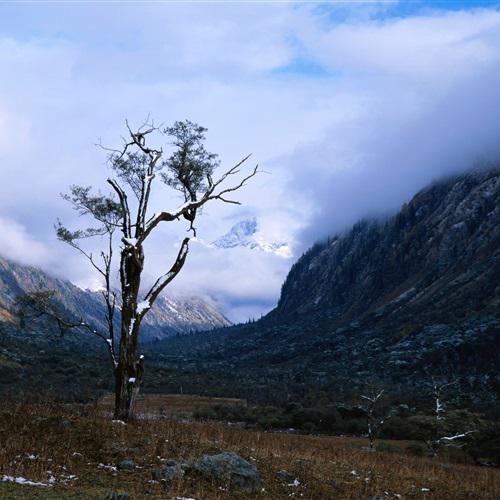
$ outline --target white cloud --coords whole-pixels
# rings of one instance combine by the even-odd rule
[[[313,55],[331,68],[341,72],[338,87],[331,92],[331,98],[339,103],[331,122],[325,129],[323,138],[295,152],[289,159],[289,168],[294,172],[290,186],[291,191],[305,192],[305,200],[314,215],[302,237],[303,245],[308,246],[312,239],[342,229],[362,217],[382,214],[395,210],[423,186],[439,177],[471,167],[481,161],[494,161],[500,157],[500,119],[495,110],[500,106],[500,97],[495,90],[500,82],[500,13],[493,10],[444,13],[412,18],[336,26],[309,38],[307,42]]]
[[[0,216],[0,253],[1,255],[17,262],[30,265],[43,266],[50,263],[49,252],[45,245],[33,239],[29,234],[25,227],[18,223],[10,219]]]
[[[376,74],[384,74],[411,79],[415,83],[429,83],[436,86],[438,74],[445,82],[472,75],[485,64],[498,62],[500,57],[497,47],[499,42],[500,12],[493,10],[478,10],[480,11],[439,12],[407,18],[400,18],[339,25],[311,35],[304,40],[312,54],[323,63],[331,68],[363,75]],[[434,76],[433,81],[428,81],[429,73]]]

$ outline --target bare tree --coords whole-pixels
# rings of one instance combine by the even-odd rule
[[[364,395],[361,395],[362,404],[357,407],[362,413],[365,419],[367,427],[367,433],[369,440],[369,446],[372,451],[374,448],[374,442],[379,432],[389,416],[380,416],[380,414],[377,407],[384,393],[384,389],[378,392],[375,392],[368,396]]]
[[[450,387],[458,384],[458,380],[453,380],[452,382],[440,383],[433,379],[432,386],[432,396],[434,401],[433,422],[429,438],[424,441],[433,456],[437,456],[440,449],[444,446],[449,446],[460,447],[463,445],[462,440],[476,431],[471,430],[455,433],[449,431],[449,426],[446,421],[446,415],[447,409],[443,399],[445,390]]]
[[[134,402],[142,384],[144,371],[144,356],[138,354],[138,344],[142,321],[160,294],[175,278],[183,268],[189,251],[190,235],[184,237],[178,248],[177,255],[167,271],[159,276],[147,290],[141,288],[145,258],[144,245],[152,234],[161,224],[178,221],[186,221],[188,233],[196,236],[195,222],[205,204],[212,201],[234,204],[241,204],[231,196],[259,172],[257,165],[243,176],[242,169],[250,154],[215,180],[214,173],[219,166],[217,155],[208,152],[204,145],[206,129],[189,121],[177,121],[170,127],[158,127],[148,121],[134,132],[127,123],[128,135],[121,149],[102,148],[107,151],[109,166],[113,175],[106,180],[112,190],[110,194],[92,193],[91,187],[71,186],[69,194],[63,196],[81,216],[89,216],[95,221],[92,227],[71,231],[58,221],[56,228],[58,238],[84,255],[103,280],[103,298],[106,305],[107,332],[98,331],[83,318],[76,321],[68,318],[57,306],[50,292],[40,292],[21,298],[21,306],[36,316],[44,315],[56,321],[61,331],[68,328],[89,332],[105,341],[111,359],[115,381],[115,403],[114,418],[124,420],[133,417]],[[150,206],[151,192],[160,185],[166,186],[180,193],[183,204],[174,210],[151,213]],[[84,241],[94,237],[102,237],[106,243],[98,257],[84,248]],[[119,254],[119,296],[113,286],[113,259],[115,253]],[[167,158],[161,146],[151,145],[154,139],[170,139],[171,153]],[[116,253],[117,234],[119,233],[119,248]],[[117,313],[117,301],[121,307]]]

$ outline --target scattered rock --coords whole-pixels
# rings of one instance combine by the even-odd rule
[[[119,471],[120,470],[127,471],[131,471],[135,469],[136,467],[136,465],[134,461],[132,460],[123,460],[123,461],[119,463],[117,467]]]
[[[59,417],[49,416],[33,416],[32,419],[32,423],[39,426],[43,426],[48,428],[52,428],[58,430],[62,430],[67,428],[71,426],[71,422],[69,420],[63,419]]]
[[[131,498],[127,493],[121,492],[111,492],[103,499],[106,500],[131,500]]]
[[[33,416],[31,420],[33,424],[38,425],[42,423],[43,423],[48,420],[48,417],[40,416]]]
[[[153,471],[153,475],[154,479],[164,481],[169,483],[184,473],[182,467],[178,465],[171,465],[164,468]]]
[[[123,447],[115,445],[114,444],[111,448],[111,452],[116,455],[120,455],[135,454],[140,452],[140,448],[127,447]]]
[[[276,478],[288,483],[293,481],[295,479],[294,475],[293,475],[288,472],[284,470],[280,470],[275,474]]]
[[[260,487],[260,477],[256,466],[250,463],[234,452],[226,452],[216,455],[204,455],[200,458],[191,464],[191,468],[203,475],[228,482],[239,487],[243,490],[250,493],[259,491]]]
[[[166,459],[164,462],[166,466],[170,467],[173,466],[177,465],[177,461],[173,459]]]

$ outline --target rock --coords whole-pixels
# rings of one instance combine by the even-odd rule
[[[153,478],[157,480],[165,481],[165,482],[169,483],[179,476],[184,474],[184,471],[181,466],[177,465],[172,465],[164,468],[153,471]]]
[[[124,460],[118,464],[117,467],[120,470],[127,471],[131,471],[135,469],[136,467],[136,465],[134,461],[132,460]]]
[[[111,445],[111,452],[116,455],[120,455],[135,454],[140,452],[140,448],[123,447],[115,445]]]
[[[111,492],[103,499],[106,500],[131,500],[131,498],[127,493],[121,492]]]
[[[275,475],[275,477],[283,481],[288,483],[293,481],[295,479],[294,475],[291,474],[284,470],[280,470],[282,471],[278,471]]]
[[[246,492],[252,493],[258,491],[260,487],[260,477],[256,466],[248,462],[234,452],[225,452],[217,455],[204,455],[200,458],[191,464],[191,468],[201,474],[221,481],[225,481],[237,486]]]
[[[31,420],[33,424],[38,425],[44,423],[48,420],[48,417],[42,416],[33,416]]]
[[[59,417],[49,416],[50,417],[44,416],[33,416],[32,419],[32,423],[36,425],[54,429],[57,430],[62,430],[67,428],[71,426],[71,422],[65,419]]]

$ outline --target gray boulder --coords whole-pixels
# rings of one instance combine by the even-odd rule
[[[154,479],[164,481],[169,483],[179,476],[185,473],[180,465],[171,465],[161,469],[155,470],[153,474]]]
[[[118,455],[126,455],[135,454],[140,452],[140,448],[126,447],[116,445],[112,445],[110,450],[113,454]]]
[[[160,459],[162,463],[166,466],[174,466],[178,464],[178,462],[174,459],[168,458],[170,459]]]
[[[249,493],[253,493],[259,490],[261,482],[260,477],[256,466],[250,463],[234,452],[226,452],[216,455],[204,455],[191,464],[191,469],[203,475],[220,481],[224,481],[234,485]]]
[[[112,492],[107,495],[106,496],[104,500],[131,500],[131,498],[127,493],[121,492]]]
[[[135,469],[136,467],[136,465],[134,461],[132,460],[124,460],[118,464],[117,468],[120,470],[127,471],[131,471]]]
[[[276,473],[275,475],[277,479],[278,479],[288,483],[292,482],[295,478],[294,475],[293,475],[288,472],[284,470],[281,470],[277,472]]]

